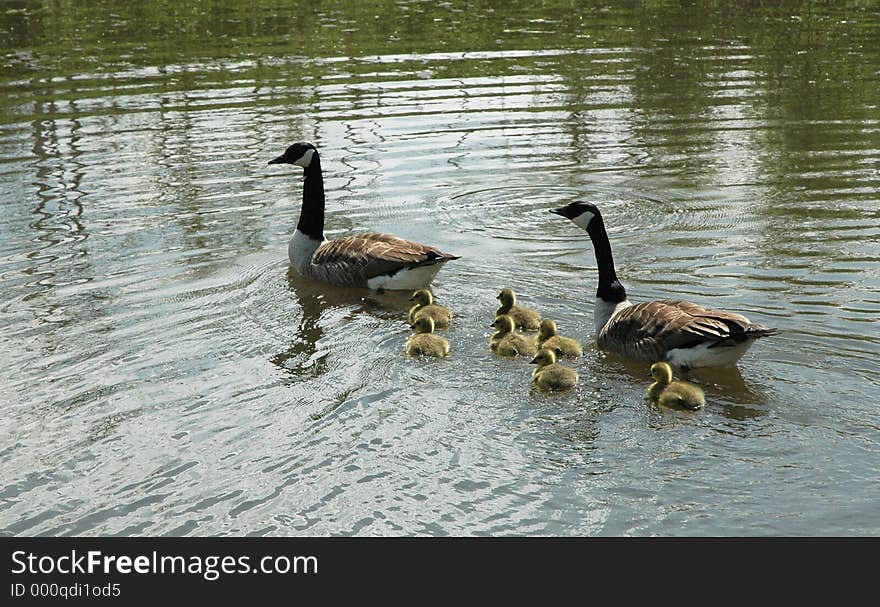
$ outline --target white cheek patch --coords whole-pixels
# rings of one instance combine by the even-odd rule
[[[300,158],[296,160],[293,164],[305,168],[309,166],[314,153],[314,149],[308,149]]]
[[[594,215],[592,212],[586,211],[578,216],[571,219],[572,222],[579,227],[585,230],[587,229],[589,222],[593,219]]]

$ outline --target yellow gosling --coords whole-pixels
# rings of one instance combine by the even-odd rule
[[[491,351],[503,356],[516,356],[520,355],[529,356],[533,356],[537,351],[537,345],[534,339],[515,333],[515,324],[513,319],[508,315],[499,315],[494,321],[491,326],[496,329],[496,333],[490,338],[490,347]]]
[[[672,368],[668,363],[659,362],[652,365],[650,372],[655,381],[647,390],[648,397],[653,401],[665,406],[684,408],[694,410],[705,406],[705,398],[703,390],[696,385],[682,381],[673,381],[673,373]]]
[[[563,365],[556,362],[556,354],[552,349],[542,348],[530,363],[539,365],[532,374],[533,381],[540,389],[550,391],[567,390],[576,386],[579,378],[577,372],[572,368]]]
[[[412,325],[416,333],[410,337],[407,343],[406,353],[412,356],[425,356],[444,357],[448,355],[450,350],[449,342],[444,338],[433,333],[434,329],[434,321],[429,317],[423,317],[416,320]]]
[[[435,304],[432,293],[426,289],[421,289],[414,292],[409,300],[416,303],[410,310],[409,315],[410,324],[421,317],[429,317],[434,321],[435,329],[443,329],[448,328],[453,315],[448,308]]]
[[[539,348],[547,348],[553,350],[566,357],[575,358],[580,356],[584,353],[580,342],[574,339],[558,335],[557,325],[553,320],[547,319],[543,319],[540,324],[539,334],[537,339]]]
[[[526,330],[538,330],[540,326],[541,317],[539,313],[532,309],[520,306],[516,304],[516,296],[513,290],[508,288],[502,289],[497,298],[501,303],[500,307],[496,311],[496,317],[500,315],[508,315],[513,318],[516,327]]]

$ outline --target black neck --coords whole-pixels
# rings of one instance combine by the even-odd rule
[[[320,160],[317,152],[314,153],[309,166],[304,169],[304,180],[301,212],[297,226],[297,230],[314,240],[324,240],[323,229],[324,221],[325,198]]]
[[[587,231],[593,243],[598,269],[598,286],[596,296],[607,302],[619,303],[626,300],[626,293],[624,288],[617,278],[609,239],[601,216],[597,216],[589,223]]]

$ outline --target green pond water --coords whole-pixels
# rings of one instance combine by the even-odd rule
[[[132,3],[12,0],[0,4],[0,530],[14,535],[879,535],[880,526],[880,2],[283,2],[279,0]],[[601,206],[621,277],[633,301],[678,297],[745,315],[782,333],[756,343],[735,368],[695,372],[709,403],[696,413],[661,410],[644,400],[649,366],[604,355],[591,342],[597,265],[586,233],[546,211],[580,198]],[[408,294],[327,288],[290,273],[286,247],[299,214],[302,170],[265,164],[297,140],[311,140],[320,148],[328,200],[326,235],[382,230],[460,254],[435,279],[434,294],[457,313],[447,360],[427,362],[406,358]],[[546,397],[530,388],[530,364],[493,357],[487,345],[497,292],[507,286],[587,345],[576,392]]]

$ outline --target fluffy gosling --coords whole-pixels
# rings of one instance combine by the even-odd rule
[[[516,296],[513,290],[508,288],[503,288],[500,292],[497,298],[501,303],[500,307],[496,310],[496,317],[502,315],[508,315],[513,318],[516,327],[526,330],[538,330],[540,326],[541,317],[538,312],[532,309],[520,306],[516,304]]]
[[[578,340],[558,335],[557,325],[553,320],[547,319],[543,319],[540,324],[539,334],[537,339],[539,348],[547,348],[555,351],[564,356],[574,358],[581,356],[583,352],[582,346]]]
[[[648,397],[653,401],[666,406],[684,408],[694,410],[705,406],[705,396],[701,388],[688,382],[680,381],[673,381],[673,373],[672,368],[668,363],[659,362],[652,365],[650,372],[655,381],[647,390]]]
[[[452,318],[452,312],[448,308],[435,304],[432,293],[426,289],[415,290],[410,299],[411,302],[416,302],[414,306],[410,309],[409,316],[410,324],[422,317],[429,317],[434,321],[435,329],[447,329]]]
[[[503,356],[515,356],[519,355],[534,356],[537,351],[537,345],[534,339],[515,333],[515,323],[512,317],[508,315],[497,316],[491,326],[496,329],[496,333],[490,338],[490,347],[491,351]]]
[[[553,350],[546,348],[542,348],[530,363],[539,365],[532,374],[534,384],[543,390],[553,391],[570,389],[576,386],[578,381],[578,373],[572,368],[563,365],[556,362],[556,354]]]
[[[429,316],[416,319],[412,326],[416,333],[408,339],[406,353],[412,356],[425,356],[444,357],[448,355],[450,350],[449,342],[444,338],[433,333],[434,329],[434,322]]]

